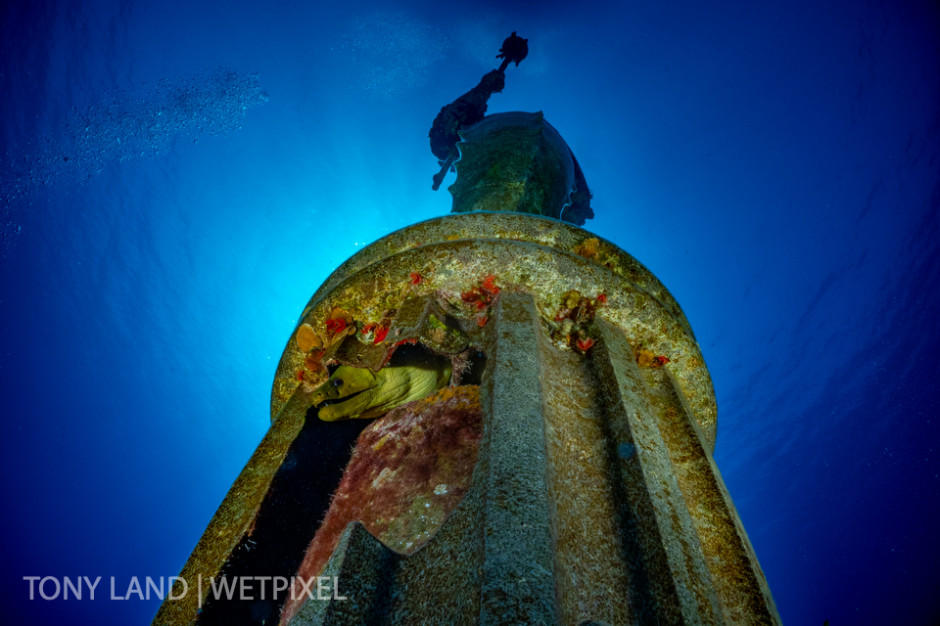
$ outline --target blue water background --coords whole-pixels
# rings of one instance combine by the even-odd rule
[[[696,332],[714,382],[719,407],[717,459],[786,624],[940,624],[940,421],[937,385],[940,348],[940,7],[931,1],[568,3],[366,3],[36,2],[3,3],[0,48],[0,381],[2,498],[0,595],[8,623],[129,624],[150,622],[159,601],[108,600],[110,576],[121,594],[131,578],[176,576],[230,486],[267,429],[274,367],[306,301],[332,269],[364,245],[397,228],[449,212],[450,194],[429,190],[436,167],[426,136],[438,109],[477,83],[510,30],[530,39],[530,58],[507,70],[507,89],[490,100],[490,111],[542,110],[576,153],[591,186],[597,218],[586,227],[623,247],[653,271],[676,296]],[[103,576],[96,600],[29,600],[25,576]]]

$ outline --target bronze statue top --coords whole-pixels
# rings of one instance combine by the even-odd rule
[[[511,61],[517,65],[527,56],[528,50],[527,39],[519,38],[514,30],[510,37],[505,38],[497,58],[504,58],[501,66],[483,76],[479,84],[453,102],[443,107],[436,117],[429,134],[432,153],[438,158],[441,168],[438,174],[434,176],[432,188],[437,190],[457,156],[456,144],[460,139],[458,132],[482,120],[486,114],[488,98],[494,93],[501,92],[505,83],[505,75],[504,71]]]

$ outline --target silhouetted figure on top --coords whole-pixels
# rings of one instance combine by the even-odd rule
[[[510,37],[506,38],[503,43],[497,58],[502,58],[504,59],[499,69],[500,73],[504,71],[510,62],[515,62],[516,66],[527,56],[528,50],[527,40],[517,36],[514,30]]]
[[[432,151],[442,164],[442,169],[434,178],[433,189],[437,189],[457,155],[456,143],[460,140],[458,133],[460,129],[470,126],[483,119],[487,110],[487,101],[492,93],[501,91],[504,86],[504,73],[498,70],[493,70],[485,75],[477,86],[453,102],[443,107],[435,119],[429,134]]]
[[[504,70],[512,60],[517,64],[526,56],[528,51],[527,40],[518,37],[514,31],[503,43],[500,53],[497,57],[505,59],[499,69],[491,71],[484,75],[479,84],[453,102],[443,107],[436,117],[429,134],[432,153],[437,157],[441,165],[440,171],[434,176],[432,189],[437,190],[458,154],[456,145],[460,139],[459,131],[480,121],[486,115],[488,98],[494,93],[503,91],[505,77]]]

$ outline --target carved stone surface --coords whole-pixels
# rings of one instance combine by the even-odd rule
[[[327,598],[277,596],[236,602],[214,601],[207,587],[163,603],[154,624],[416,624],[779,624],[779,618],[762,572],[713,459],[717,413],[711,381],[689,323],[668,291],[646,268],[621,249],[573,225],[538,215],[558,215],[579,190],[579,168],[559,136],[537,115],[529,118],[529,143],[499,154],[524,124],[500,139],[505,119],[490,120],[467,132],[454,197],[457,214],[420,223],[386,236],[343,263],[312,296],[282,354],[272,389],[270,430],[228,494],[180,575],[190,584],[223,576],[327,577],[335,593]],[[379,370],[405,355],[451,360],[452,387],[392,410],[369,428],[363,420],[321,422],[310,395],[337,364]],[[340,490],[335,492],[355,441],[359,441]],[[473,405],[469,414],[454,403],[463,398]]]

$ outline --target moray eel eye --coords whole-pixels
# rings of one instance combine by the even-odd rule
[[[341,378],[336,378],[331,381],[333,385],[333,386],[338,388],[342,386],[343,382]]]

